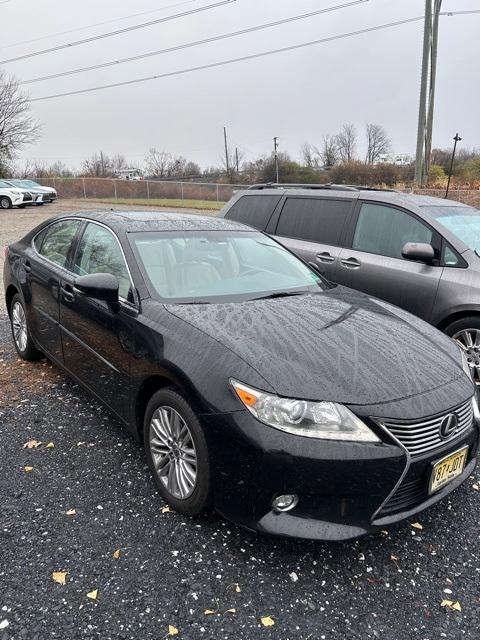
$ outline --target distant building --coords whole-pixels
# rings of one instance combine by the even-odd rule
[[[130,169],[121,169],[116,172],[116,177],[120,179],[137,181],[139,180],[143,180],[144,178],[141,171],[138,169],[128,168]]]
[[[410,154],[406,153],[392,153],[388,154],[381,154],[376,164],[392,164],[401,166],[405,166],[411,164],[413,160],[413,158]]]

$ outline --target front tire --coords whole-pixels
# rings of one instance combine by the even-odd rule
[[[458,320],[452,323],[445,328],[444,332],[455,340],[464,352],[471,370],[472,378],[476,385],[480,385],[480,317],[474,316],[470,316]]]
[[[9,197],[5,196],[1,196],[0,199],[0,209],[8,209],[12,208],[12,202]]]
[[[172,508],[185,515],[192,516],[205,512],[210,508],[212,500],[210,465],[207,445],[201,424],[193,409],[184,397],[171,388],[167,388],[154,393],[147,407],[144,422],[144,445],[149,466],[159,493]]]
[[[15,347],[18,354],[23,360],[32,361],[40,359],[42,355],[40,351],[34,345],[29,328],[24,305],[21,296],[16,293],[12,300],[10,311],[10,318],[12,334]]]

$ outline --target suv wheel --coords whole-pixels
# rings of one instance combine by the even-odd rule
[[[173,389],[168,388],[155,392],[147,407],[144,423],[144,443],[148,462],[158,490],[167,503],[180,513],[191,516],[200,514],[210,507],[212,493],[210,475],[210,464],[206,440],[199,420],[189,403]]]
[[[446,327],[445,333],[453,338],[463,350],[466,356],[471,369],[472,377],[476,384],[480,386],[480,317],[474,316],[459,319]]]
[[[3,209],[8,209],[12,207],[12,203],[9,197],[5,196],[0,196],[0,208]]]

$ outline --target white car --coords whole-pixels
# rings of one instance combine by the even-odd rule
[[[4,181],[0,180],[0,209],[8,209],[14,206],[24,207],[28,203],[32,201],[32,194],[24,189],[15,187]]]
[[[47,186],[41,185],[39,183],[29,179],[9,179],[8,181],[16,187],[25,188],[31,191],[37,193],[41,193],[45,196],[40,200],[36,203],[52,202],[57,199],[57,193],[56,189]]]

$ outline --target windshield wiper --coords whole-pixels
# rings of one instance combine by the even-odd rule
[[[303,290],[299,291],[284,291],[276,292],[262,296],[250,299],[250,301],[255,300],[271,299],[278,298],[294,296],[303,295],[308,294],[313,292],[307,290]]]

